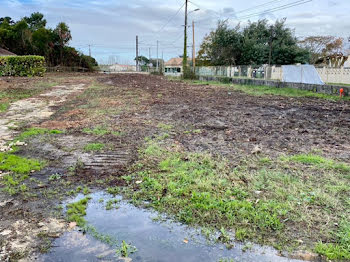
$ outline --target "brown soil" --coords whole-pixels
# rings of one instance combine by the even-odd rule
[[[350,102],[335,102],[312,98],[297,98],[274,96],[255,97],[223,87],[190,85],[180,82],[171,82],[161,77],[137,75],[116,75],[98,79],[103,83],[118,87],[118,89],[111,89],[111,96],[117,95],[120,90],[126,91],[131,90],[138,94],[140,102],[134,111],[121,114],[116,123],[130,127],[131,122],[133,133],[137,132],[137,137],[143,139],[142,130],[147,134],[159,131],[158,124],[163,123],[172,124],[177,134],[176,139],[191,151],[206,151],[232,158],[239,158],[249,155],[256,145],[260,146],[264,154],[275,156],[286,153],[291,154],[303,152],[309,152],[315,149],[322,150],[327,157],[350,160],[350,142],[348,138],[350,134]],[[186,131],[197,129],[201,130],[188,135]],[[131,135],[135,139],[136,135]],[[153,131],[149,131],[150,127]]]
[[[95,82],[105,87],[94,96],[72,94],[64,102],[50,108],[54,113],[49,117],[36,122],[29,122],[29,126],[38,126],[53,129],[65,129],[66,133],[53,137],[35,138],[28,142],[29,146],[19,151],[23,155],[49,161],[50,167],[31,176],[41,181],[42,185],[37,189],[40,194],[32,198],[12,197],[0,192],[0,246],[5,258],[23,255],[8,244],[16,241],[24,235],[15,234],[18,221],[25,220],[32,243],[24,249],[24,256],[38,250],[41,242],[36,235],[40,232],[38,224],[41,220],[50,225],[53,219],[47,220],[53,207],[60,202],[57,198],[47,199],[41,189],[50,190],[59,190],[62,194],[77,185],[87,184],[91,187],[102,187],[118,185],[124,183],[119,177],[126,174],[131,164],[136,160],[138,148],[143,145],[145,137],[153,137],[170,132],[176,145],[189,151],[203,151],[228,158],[234,166],[242,159],[252,157],[252,151],[258,145],[264,155],[275,157],[285,154],[308,153],[315,149],[321,150],[326,157],[350,163],[350,102],[334,102],[320,99],[271,96],[255,97],[223,86],[192,85],[176,81],[169,81],[163,77],[133,74],[95,75],[72,74],[63,76],[59,75],[50,75],[50,79],[55,79],[63,85],[88,84]],[[76,176],[64,176],[62,180],[73,184],[69,187],[49,182],[48,177],[55,173],[65,174],[80,160],[83,165],[75,168]],[[109,133],[102,136],[83,133],[82,129],[87,127],[92,128],[105,125],[112,131],[122,132],[121,137]],[[84,152],[84,145],[95,141],[107,144],[109,148],[102,152]],[[10,78],[4,81],[13,86],[28,83],[26,78]],[[48,233],[62,232],[67,226],[63,224],[59,230],[49,228]],[[103,178],[108,178],[108,184],[99,185],[96,181]]]

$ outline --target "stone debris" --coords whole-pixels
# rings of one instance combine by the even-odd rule
[[[305,251],[298,251],[289,255],[288,257],[292,259],[298,259],[306,261],[319,261],[319,255],[311,252]]]
[[[6,229],[0,232],[0,236],[6,236],[2,243],[2,248],[0,251],[0,261],[9,261],[8,258],[13,254],[30,252],[34,249],[37,244],[37,237],[39,233],[44,233],[50,237],[59,237],[63,231],[65,231],[67,226],[65,221],[54,218],[48,218],[43,221],[36,224],[31,221],[19,220],[14,223]]]
[[[130,262],[133,260],[131,258],[127,257],[119,257],[117,261],[118,262]]]
[[[26,146],[28,145],[24,142],[18,141],[14,142],[9,143],[9,145],[0,145],[0,152],[8,152],[13,150],[13,148],[11,147],[16,146]]]
[[[0,145],[0,152],[7,152],[11,150],[13,149],[9,146],[4,145]]]
[[[258,145],[257,144],[251,152],[251,154],[258,154],[262,152],[262,148]]]
[[[75,222],[70,222],[68,227],[70,230],[75,228],[77,225],[77,223]]]

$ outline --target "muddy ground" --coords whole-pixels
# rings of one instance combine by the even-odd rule
[[[190,152],[207,152],[229,159],[232,166],[238,166],[240,161],[252,158],[258,150],[261,155],[272,157],[319,151],[326,157],[350,163],[350,103],[343,101],[337,102],[313,98],[298,98],[274,96],[251,96],[226,86],[193,85],[178,81],[169,81],[165,77],[131,74],[104,75],[98,74],[85,76],[78,74],[72,75],[49,75],[50,79],[54,79],[60,84],[31,98],[32,108],[28,110],[28,103],[21,101],[15,102],[8,112],[0,113],[1,122],[13,124],[13,112],[22,112],[16,118],[17,124],[6,130],[6,140],[9,141],[27,127],[37,127],[64,130],[64,134],[37,136],[25,142],[29,145],[20,148],[18,154],[31,158],[44,159],[49,163],[44,170],[31,173],[30,194],[11,196],[3,192],[0,193],[0,260],[34,259],[36,254],[47,249],[52,238],[57,237],[70,227],[58,205],[79,185],[91,188],[101,188],[124,184],[120,177],[128,174],[128,169],[137,159],[137,151],[144,143],[146,137],[154,138],[165,133],[171,133],[173,141],[179,146]],[[107,148],[100,152],[89,152],[83,149],[88,144],[96,141],[106,144]],[[17,78],[6,81],[13,89],[24,81],[38,81]],[[57,173],[61,179],[51,182],[49,177]],[[65,94],[64,90],[73,90],[76,86],[76,91]],[[21,105],[26,106],[26,111],[21,110]],[[38,109],[39,101],[45,101]],[[92,132],[97,128],[103,132]],[[34,116],[37,111],[41,117]]]

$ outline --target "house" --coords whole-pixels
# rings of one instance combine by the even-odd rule
[[[5,49],[1,48],[0,49],[0,56],[15,56],[17,55]]]
[[[349,59],[350,55],[350,50],[349,48],[346,52],[346,56],[348,56],[348,59],[345,61],[344,66],[346,68],[350,68],[350,57]]]
[[[164,72],[165,75],[172,76],[181,76],[182,74],[183,68],[182,63],[183,65],[183,59],[181,58],[173,58],[171,59],[165,63]]]
[[[337,53],[335,54],[322,57],[321,57],[316,61],[316,65],[319,66],[324,66],[332,68],[336,68],[347,67],[348,65],[347,60],[348,62],[348,56],[344,55],[342,54],[344,53]]]

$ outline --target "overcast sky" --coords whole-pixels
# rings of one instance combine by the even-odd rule
[[[16,20],[33,12],[38,11],[44,14],[48,22],[48,27],[55,27],[59,21],[67,22],[71,30],[73,39],[70,44],[88,55],[88,45],[91,45],[92,56],[96,57],[99,62],[105,62],[115,59],[120,63],[131,63],[135,55],[135,36],[139,34],[140,48],[140,54],[147,56],[151,47],[151,57],[156,57],[156,41],[159,40],[159,58],[163,52],[165,60],[182,54],[183,42],[184,8],[180,9],[185,0],[105,0],[101,1],[95,0],[0,0],[0,17],[9,16]],[[196,42],[197,50],[205,34],[215,27],[218,20],[229,18],[228,22],[233,26],[239,23],[243,25],[249,20],[254,21],[259,19],[266,18],[272,21],[282,18],[287,18],[287,25],[295,30],[296,36],[321,35],[331,35],[345,37],[350,36],[350,0],[257,0],[253,1],[231,0],[192,0],[189,5],[189,11],[199,8],[200,10],[189,14],[189,23],[195,20]],[[192,45],[192,28],[188,29],[190,35],[188,45]],[[311,1],[301,5],[290,7],[287,4],[305,2]]]

